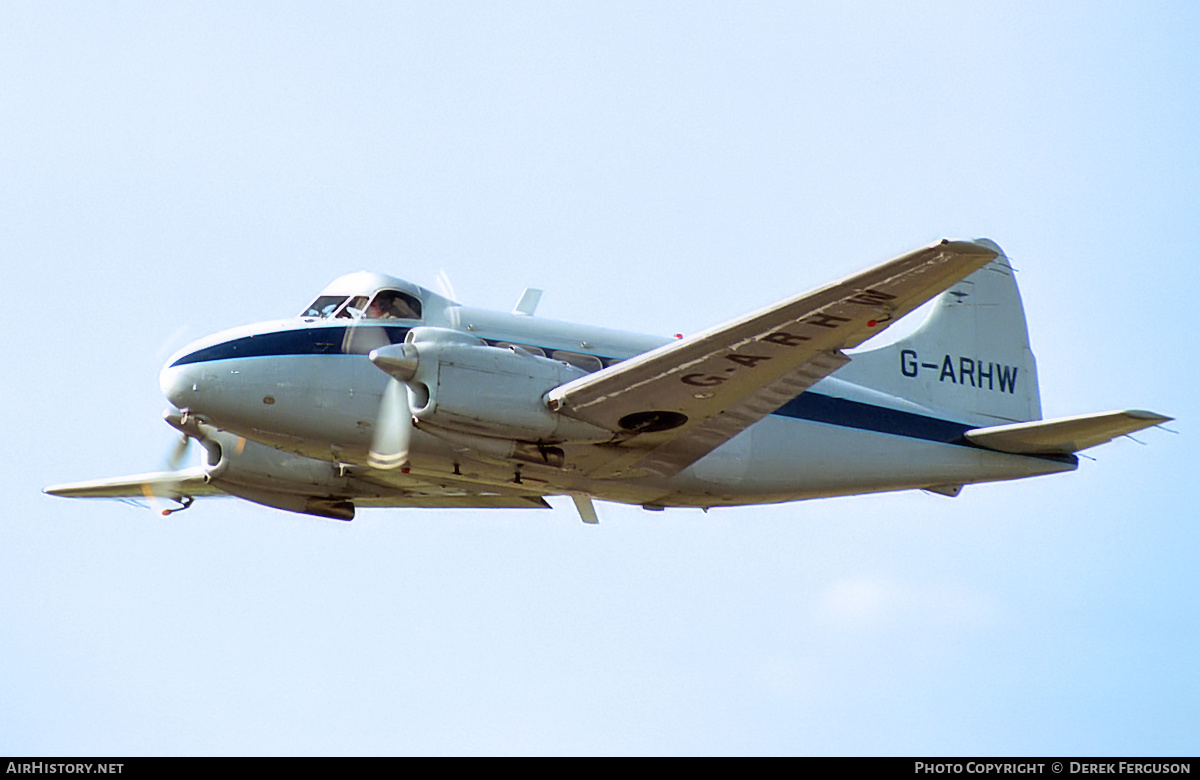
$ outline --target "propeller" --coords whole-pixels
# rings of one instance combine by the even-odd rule
[[[439,270],[435,282],[440,294],[454,302],[457,302],[457,297],[448,274],[444,268]]]
[[[347,339],[354,339],[353,349],[345,348],[347,352],[366,353],[373,364],[389,375],[389,381],[382,394],[368,454],[368,464],[373,468],[390,470],[403,467],[408,462],[409,446],[414,425],[410,397],[410,383],[416,374],[418,359],[417,349],[412,343],[390,344],[384,337],[371,343],[357,333],[362,322],[359,318],[348,330]],[[453,331],[460,327],[460,313],[454,290],[447,273],[442,268],[436,278],[436,287],[449,302],[444,313],[447,323]],[[381,336],[382,331],[373,331]]]
[[[368,464],[373,468],[389,470],[403,466],[408,461],[409,445],[413,424],[408,398],[408,390],[398,379],[390,377],[382,395],[379,411],[375,422],[373,438],[368,455]]]
[[[161,481],[154,483],[146,482],[141,485],[142,492],[152,507],[164,517],[188,508],[193,501],[192,497],[179,495],[178,489],[180,482]],[[166,471],[173,474],[180,471],[190,447],[191,437],[184,433],[170,450],[166,460]],[[170,508],[164,508],[162,498],[176,502],[181,506]]]
[[[458,329],[460,325],[460,306],[448,274],[444,268],[439,270],[435,281],[435,285],[442,296],[450,301],[451,305],[445,311],[448,326],[453,329]]]
[[[181,434],[180,438],[176,443],[169,455],[167,461],[168,470],[173,471],[177,471],[180,469],[189,449],[191,441],[191,437],[186,434]]]
[[[407,463],[413,423],[407,383],[415,376],[418,360],[417,347],[407,343],[386,346],[371,350],[367,358],[390,377],[382,395],[374,427],[373,439],[368,454],[368,465],[379,469],[396,469]]]
[[[406,387],[394,375],[389,380],[383,392],[373,429],[372,441],[369,448],[367,461],[371,467],[379,469],[397,469],[408,461],[409,442],[411,437],[412,420]],[[343,337],[342,352],[346,354],[366,354],[375,362],[376,351],[390,345],[389,337],[378,320],[369,321],[364,312],[359,311],[353,315]]]

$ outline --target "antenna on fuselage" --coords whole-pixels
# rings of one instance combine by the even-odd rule
[[[532,316],[539,302],[543,291],[536,288],[526,288],[520,299],[512,311],[513,314]]]

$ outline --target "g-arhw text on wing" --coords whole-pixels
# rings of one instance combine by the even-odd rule
[[[996,258],[1000,253],[990,241],[957,241],[943,240],[852,276],[654,350],[551,390],[547,398],[552,409],[613,431],[618,452],[611,453],[622,465],[613,476],[640,460],[636,468],[666,476],[679,471],[850,360],[841,351],[856,346],[886,329],[890,324]]]

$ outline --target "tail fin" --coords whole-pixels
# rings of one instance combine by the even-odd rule
[[[993,241],[978,239],[1000,254],[992,262],[935,298],[932,313],[915,332],[893,344],[852,354],[852,362],[838,372],[836,377],[896,396],[963,422],[984,425],[1041,419],[1036,363],[1030,347],[1026,321],[1014,273],[1001,249]]]

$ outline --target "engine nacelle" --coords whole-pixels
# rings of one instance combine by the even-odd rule
[[[356,507],[344,497],[353,493],[349,480],[334,463],[294,455],[213,427],[197,420],[173,412],[166,415],[167,421],[176,428],[199,441],[205,449],[205,479],[225,493],[271,507],[338,520],[352,520]]]
[[[373,362],[404,381],[409,387],[411,412],[417,420],[435,428],[498,439],[534,442],[605,441],[613,437],[610,431],[550,411],[544,399],[547,391],[588,373],[576,366],[513,348],[492,347],[477,338],[456,330],[424,327],[412,329],[403,345],[387,346],[372,353]]]
[[[204,424],[191,422],[180,428],[196,437],[205,449],[205,470],[207,479],[223,490],[235,486],[277,493],[309,496],[347,494],[349,482],[335,463],[301,456],[274,448]]]

